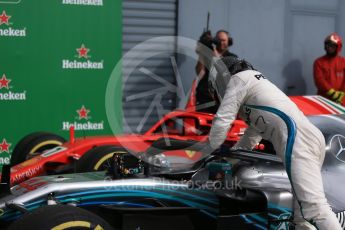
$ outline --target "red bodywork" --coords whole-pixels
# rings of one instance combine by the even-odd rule
[[[80,138],[76,138],[72,137],[70,141],[52,150],[48,150],[37,156],[12,167],[11,170],[11,184],[14,185],[33,177],[41,175],[64,165],[71,164],[78,159],[89,150],[98,146],[109,145],[117,146],[125,148],[130,152],[143,152],[149,148],[152,143],[158,139],[167,137],[182,140],[192,140],[200,142],[205,142],[212,124],[213,114],[202,113],[191,111],[173,111],[166,115],[144,134],[141,135],[129,134],[113,136],[99,136]],[[296,96],[291,98],[303,112],[307,115],[334,114],[335,110],[323,105],[318,100],[319,96],[310,97]],[[240,120],[236,120],[228,134],[226,141],[231,145],[238,141],[246,128],[246,124]],[[190,151],[173,151],[173,154],[183,155],[193,160],[198,159],[200,153],[196,152],[190,153]],[[194,109],[194,107],[186,110]]]
[[[126,149],[130,152],[143,152],[150,147],[152,143],[158,139],[167,137],[182,140],[192,140],[202,142],[207,140],[207,136],[212,124],[213,114],[194,112],[178,111],[174,111],[167,114],[144,134],[140,135],[133,134],[129,134],[113,136],[98,136],[81,138],[77,138],[66,143],[54,149],[54,151],[48,150],[37,156],[12,167],[11,170],[11,185],[17,184],[30,178],[44,174],[48,171],[66,164],[70,164],[77,160],[85,153],[89,150],[97,146],[110,145],[122,147]],[[235,121],[226,141],[231,144],[235,143],[243,133],[246,127],[244,121]],[[190,152],[180,151],[176,151],[179,155],[183,154],[191,159],[199,157],[198,153],[191,155]],[[179,127],[172,127],[174,125]]]

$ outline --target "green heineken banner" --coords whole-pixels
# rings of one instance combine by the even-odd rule
[[[112,134],[105,112],[105,92],[108,80],[121,55],[121,33],[122,29],[121,12],[122,5],[121,0],[0,0],[0,109],[1,113],[0,150],[0,166],[10,162],[10,155],[19,139],[32,132],[39,131],[47,131],[56,133],[67,138],[69,129],[72,124],[75,128],[77,136]],[[117,118],[122,118],[121,88],[117,88],[119,96],[116,100],[118,111]]]

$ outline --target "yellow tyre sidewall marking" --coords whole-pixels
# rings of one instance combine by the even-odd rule
[[[90,222],[84,221],[68,221],[70,222],[66,222],[61,224],[57,226],[52,228],[51,230],[62,230],[73,227],[85,227],[90,228],[91,224]]]
[[[29,155],[32,155],[34,153],[40,148],[46,145],[55,145],[59,146],[63,144],[62,142],[54,140],[47,140],[49,141],[45,141],[40,143],[35,146],[30,150]]]
[[[82,227],[91,228],[91,223],[86,221],[70,221],[61,224],[57,226],[52,228],[51,230],[62,230],[74,227]],[[96,230],[105,230],[99,225],[98,225],[93,229]]]
[[[100,159],[96,164],[94,167],[94,170],[98,170],[101,165],[101,164],[105,163],[103,162],[110,158],[115,154],[120,154],[118,153],[124,154],[128,152],[115,151],[117,152],[112,152],[107,154]]]

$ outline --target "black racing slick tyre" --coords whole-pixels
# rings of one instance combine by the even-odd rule
[[[83,172],[100,171],[104,171],[110,168],[111,164],[110,160],[111,160],[113,155],[116,154],[127,154],[128,152],[123,148],[114,146],[106,145],[104,146],[100,146],[92,149],[88,151],[77,161],[76,166],[76,172],[80,173]]]
[[[52,133],[46,132],[36,132],[28,135],[21,139],[16,145],[13,151],[11,158],[11,165],[15,165],[40,154],[41,153],[45,150],[51,149],[57,146],[59,146],[63,144],[63,143],[67,141],[62,137],[58,135]]]
[[[29,229],[42,230],[70,230],[75,229],[106,230],[115,230],[104,220],[100,217],[95,214],[80,208],[67,205],[51,205],[47,206],[44,206],[33,211],[25,214],[18,220],[13,223],[9,226],[8,230],[25,230]]]

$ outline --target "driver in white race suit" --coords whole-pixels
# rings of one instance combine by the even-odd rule
[[[317,229],[326,230],[338,230],[342,229],[336,216],[332,211],[325,197],[321,174],[321,168],[325,154],[325,140],[320,130],[313,125],[290,99],[261,73],[257,71],[246,61],[231,57],[227,57],[215,63],[216,74],[211,73],[210,84],[221,103],[213,122],[209,138],[209,144],[212,150],[218,148],[225,140],[228,130],[238,114],[248,125],[244,135],[234,148],[251,149],[262,139],[270,141],[275,149],[277,154],[283,161],[293,189],[295,199],[294,210],[294,221],[297,229],[314,229],[314,225]]]

